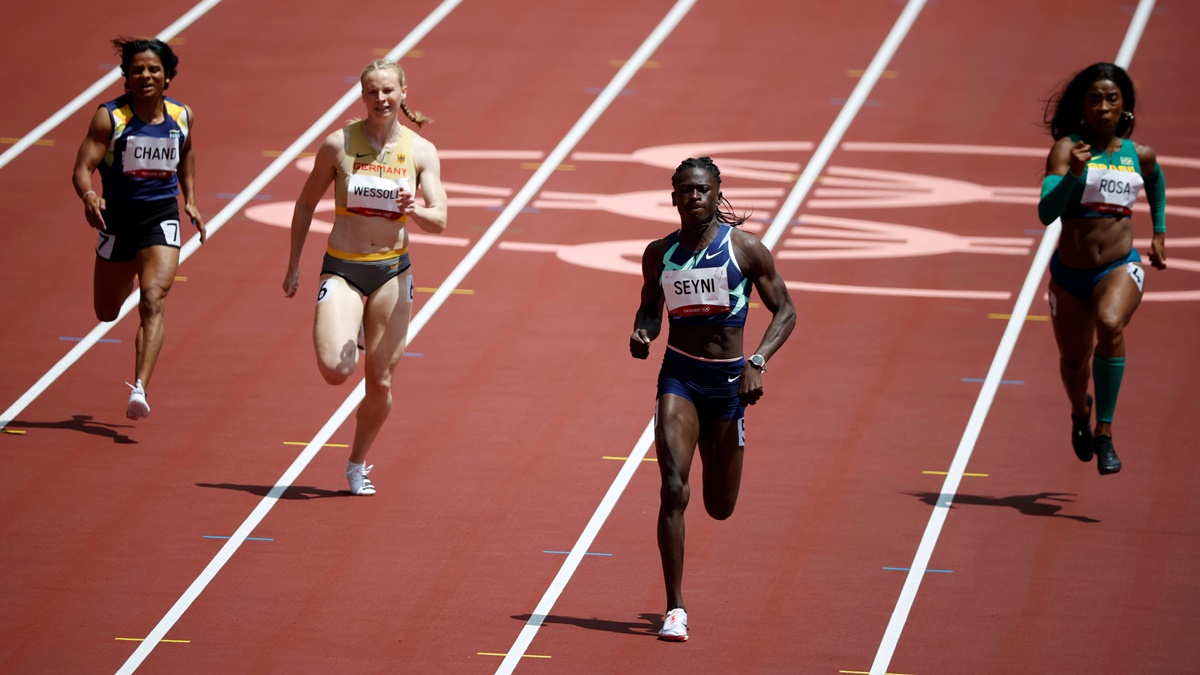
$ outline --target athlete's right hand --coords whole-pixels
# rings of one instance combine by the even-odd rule
[[[645,329],[636,329],[630,339],[630,352],[633,357],[641,359],[647,359],[650,351],[650,339],[648,333]]]
[[[1090,150],[1090,145],[1080,140],[1071,148],[1069,162],[1069,169],[1072,174],[1077,177],[1082,177],[1084,170],[1086,169],[1087,163],[1093,156]]]
[[[103,211],[106,207],[105,200],[92,191],[83,198],[83,202],[85,210],[85,217],[90,226],[100,231],[107,231],[103,217]]]
[[[299,287],[299,271],[290,265],[282,286],[286,297],[289,298],[294,297]]]

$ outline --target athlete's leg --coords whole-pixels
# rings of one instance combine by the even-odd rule
[[[655,417],[655,436],[656,450],[661,479],[660,504],[657,525],[657,536],[666,588],[667,610],[685,607],[682,597],[682,585],[685,529],[684,514],[690,498],[689,473],[700,431],[698,416],[693,403],[685,398],[674,394],[663,394],[658,398]]]
[[[135,260],[119,262],[111,262],[97,256],[95,261],[93,290],[94,310],[97,319],[101,321],[112,321],[116,319],[122,305],[134,288],[139,263]]]
[[[139,311],[141,322],[137,333],[136,346],[136,378],[148,386],[162,347],[165,331],[164,317],[166,297],[174,282],[179,259],[179,249],[164,245],[156,245],[139,250],[136,258],[140,291]]]
[[[363,324],[365,335],[365,396],[357,411],[355,435],[349,462],[357,464],[365,463],[366,454],[387,418],[392,406],[392,390],[393,376],[406,344],[412,304],[412,277],[410,271],[390,280],[367,299]]]
[[[1090,375],[1092,348],[1095,331],[1095,325],[1091,308],[1083,301],[1068,292],[1051,279],[1049,286],[1052,323],[1060,355],[1060,376],[1070,402],[1073,416],[1083,417],[1091,413],[1086,399]]]
[[[1123,333],[1141,301],[1144,272],[1139,265],[1132,264],[1112,270],[1095,287],[1093,300],[1096,331],[1095,357],[1092,364],[1095,383],[1097,420],[1095,434],[1111,434],[1111,426],[1125,365],[1126,348]]]
[[[702,461],[703,499],[707,513],[716,520],[724,520],[733,514],[739,492],[743,461],[744,440],[742,420],[732,419],[728,420],[713,420],[705,423],[699,438],[699,449]]]
[[[314,324],[313,337],[319,371],[328,383],[336,385],[342,384],[354,373],[358,360],[357,337],[363,317],[363,303],[361,293],[342,278],[335,275],[323,274],[319,284]]]

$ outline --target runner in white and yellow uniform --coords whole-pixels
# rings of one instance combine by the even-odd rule
[[[320,146],[313,169],[295,205],[288,270],[283,285],[286,297],[293,297],[299,287],[301,253],[316,207],[332,182],[335,187],[336,211],[317,290],[314,340],[319,370],[329,384],[343,384],[355,371],[358,359],[357,338],[361,327],[365,349],[365,398],[358,408],[356,429],[346,472],[352,494],[369,495],[376,493],[364,459],[392,407],[392,376],[405,347],[412,303],[413,283],[409,260],[407,226],[412,222],[426,232],[441,233],[446,227],[447,199],[440,177],[440,163],[434,145],[398,121],[400,112],[419,126],[430,119],[407,108],[405,75],[393,61],[381,60],[369,64],[360,76],[367,118],[331,133]],[[425,204],[418,204],[415,193],[419,192]]]

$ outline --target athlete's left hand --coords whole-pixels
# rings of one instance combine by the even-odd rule
[[[1151,242],[1150,263],[1157,269],[1163,270],[1167,268],[1165,248],[1165,233],[1154,233]]]
[[[744,405],[753,405],[763,396],[762,373],[750,363],[746,363],[741,376],[739,386],[739,397]]]
[[[192,224],[196,226],[199,232],[201,244],[205,243],[207,235],[206,226],[202,215],[197,207],[193,204],[185,204],[185,210],[191,220]]]

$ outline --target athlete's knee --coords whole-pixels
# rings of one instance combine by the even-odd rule
[[[664,477],[660,490],[661,505],[664,509],[676,511],[684,511],[690,499],[690,487],[681,477],[675,476]]]
[[[1103,309],[1097,313],[1096,322],[1097,341],[1102,344],[1114,344],[1123,339],[1123,333],[1126,323],[1124,313],[1116,309]]]
[[[322,376],[328,384],[335,385],[340,385],[346,382],[354,372],[356,365],[352,359],[348,361],[344,358],[334,361],[318,358],[318,368]]]
[[[1061,369],[1067,372],[1074,372],[1084,370],[1090,367],[1091,359],[1091,349],[1087,353],[1079,355],[1064,355],[1060,356],[1060,363]]]
[[[106,322],[116,321],[120,313],[120,306],[107,303],[102,303],[97,300],[94,304],[94,310],[96,317],[99,321]]]
[[[726,520],[733,514],[736,504],[736,499],[732,500],[719,499],[710,499],[706,497],[705,502],[706,511],[711,518],[718,520]]]
[[[392,382],[391,372],[382,374],[368,372],[364,382],[366,398],[378,403],[385,403],[390,406],[391,402]]]
[[[167,289],[157,286],[150,286],[142,290],[139,306],[139,312],[143,318],[162,314],[165,306],[165,300],[167,293]]]

